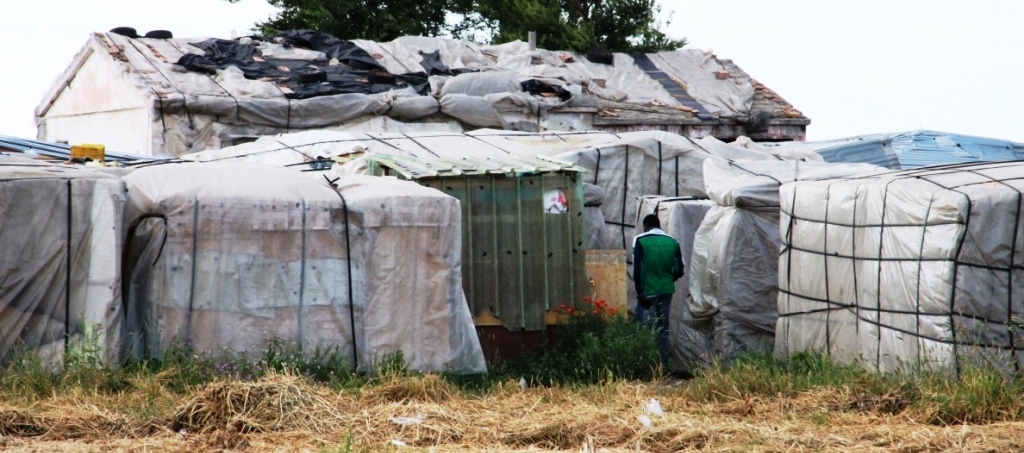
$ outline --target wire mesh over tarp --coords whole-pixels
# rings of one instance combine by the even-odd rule
[[[932,165],[989,161],[1004,161],[1024,159],[1024,144],[1004,140],[925,130],[897,133],[875,134],[815,142],[782,142],[757,144],[764,149],[797,150],[816,152],[829,162],[844,163],[868,163],[892,169],[911,169]]]
[[[827,179],[883,170],[879,167],[863,164],[834,164],[815,162],[785,161],[763,162],[729,162],[708,159],[704,163],[705,184],[709,198],[717,205],[708,211],[694,237],[689,279],[690,289],[689,310],[695,319],[711,320],[713,355],[728,361],[747,351],[769,351],[773,348],[777,312],[778,273],[778,258],[781,241],[779,231],[779,186],[789,181]]]
[[[696,232],[708,211],[716,205],[711,200],[688,197],[670,197],[650,196],[641,198],[636,218],[638,227],[645,215],[657,214],[663,230],[679,242],[684,266],[684,277],[676,281],[669,320],[672,360],[680,366],[689,367],[708,365],[713,358],[710,343],[710,319],[698,319],[694,317],[688,306],[689,290],[688,277],[692,270],[691,260]],[[635,289],[630,280],[628,287],[628,305],[632,311],[637,303]],[[632,266],[627,266],[627,272],[632,280]],[[636,230],[637,235],[643,233],[640,226]]]
[[[130,202],[125,214],[130,223],[127,249],[129,352],[132,357],[153,356],[177,342],[188,343],[200,351],[257,352],[275,338],[298,345],[306,352],[332,350],[358,363],[359,369],[368,370],[381,356],[401,350],[411,369],[436,371],[481,372],[486,367],[462,290],[460,267],[460,209],[458,201],[437,191],[398,180],[351,175],[336,180],[337,190],[326,182],[298,172],[264,165],[237,163],[180,163],[146,166],[126,176]]]
[[[859,362],[884,371],[920,366],[959,371],[967,363],[991,365],[1007,372],[1020,372],[1024,342],[1020,328],[1024,311],[1024,224],[1021,220],[1024,161],[948,165],[833,181],[791,183],[781,187],[783,250],[780,258],[777,353],[785,355],[800,351],[820,351],[839,363]]]
[[[122,241],[122,212],[125,202],[124,183],[118,178],[85,168],[51,164],[16,157],[0,156],[0,319],[0,359],[6,361],[22,349],[37,354],[47,366],[60,366],[69,348],[75,351],[77,359],[115,363],[119,357],[123,320],[120,275],[120,253]]]
[[[535,171],[542,167],[567,168],[576,165],[587,171],[582,182],[604,188],[604,196],[600,208],[604,224],[600,242],[607,249],[627,249],[633,237],[639,197],[649,195],[706,197],[702,161],[711,158],[727,160],[774,161],[801,158],[788,151],[748,149],[727,144],[713,138],[696,140],[661,131],[647,131],[616,134],[603,132],[558,132],[530,133],[485,129],[466,133],[351,133],[327,131],[313,131],[262,138],[249,144],[185,155],[183,159],[201,161],[247,161],[288,165],[309,169],[304,163],[367,153],[407,156],[435,162],[432,167],[424,166],[409,170],[425,174],[432,171],[450,174],[454,171],[503,173]],[[335,174],[363,174],[368,170],[365,161],[357,160],[331,170]]]

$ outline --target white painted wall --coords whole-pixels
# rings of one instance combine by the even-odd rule
[[[55,142],[66,142],[72,145],[84,143],[96,143],[105,145],[108,150],[147,155],[152,154],[152,132],[151,128],[152,102],[148,90],[140,89],[129,76],[126,65],[117,64],[105,51],[97,50],[91,54],[73,77],[69,85],[63,89],[40,121],[46,122],[40,129],[40,139]]]

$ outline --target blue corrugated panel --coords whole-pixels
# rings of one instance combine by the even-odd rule
[[[1024,144],[1002,140],[941,132],[923,130],[901,133],[868,135],[820,142],[810,142],[803,145],[819,153],[826,162],[860,163],[868,163],[894,169],[911,169],[924,166],[983,161],[1004,161],[1024,159]]]
[[[1004,161],[1024,159],[1024,144],[994,139],[930,131],[915,131],[894,137],[892,146],[901,163],[902,169],[910,169],[932,165],[985,161]]]

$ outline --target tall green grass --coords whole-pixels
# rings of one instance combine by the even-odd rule
[[[765,354],[748,354],[727,365],[714,365],[684,385],[670,387],[693,401],[716,403],[751,398],[791,398],[819,391],[828,391],[841,402],[831,410],[904,414],[922,422],[948,424],[1024,420],[1024,381],[989,366],[964,364],[959,374],[923,368],[894,373],[871,372],[858,365],[836,365],[820,355],[800,353],[784,359]],[[221,379],[257,380],[270,372],[293,374],[340,391],[358,391],[365,386],[413,377],[400,353],[379,357],[371,373],[353,373],[347,356],[335,350],[302,350],[285,342],[271,341],[265,349],[251,355],[226,353],[204,354],[183,345],[166,350],[160,359],[109,366],[91,358],[88,348],[68,350],[62,368],[49,370],[40,358],[29,352],[14,355],[0,371],[0,400],[32,402],[65,394],[119,395],[127,392],[148,393],[167,399],[169,395],[187,395],[200,385]],[[572,388],[625,380],[654,382],[662,377],[653,332],[622,316],[576,318],[558,328],[558,342],[529,352],[519,359],[496,365],[485,375],[441,375],[456,390],[481,395],[507,382],[524,380],[530,385],[560,386]]]
[[[882,373],[870,371],[858,365],[836,365],[820,355],[799,353],[782,360],[767,354],[753,354],[742,357],[728,366],[716,365],[692,381],[683,391],[689,398],[704,402],[720,402],[752,397],[789,398],[817,390],[831,390],[847,398],[844,410],[873,411],[893,414],[904,413],[922,421],[938,424],[978,423],[1024,419],[1024,381],[983,365],[963,365],[959,377],[954,373],[920,368],[897,373]]]

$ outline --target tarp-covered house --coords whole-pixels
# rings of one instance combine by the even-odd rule
[[[598,238],[588,239],[588,243],[606,249],[626,249],[634,233],[634,218],[640,197],[650,195],[705,197],[703,162],[707,159],[766,161],[799,160],[808,158],[798,150],[780,149],[748,149],[723,143],[712,137],[697,140],[661,131],[648,131],[619,133],[597,132],[562,132],[530,133],[485,129],[464,133],[352,133],[329,131],[313,131],[264,137],[248,144],[184,155],[183,159],[197,161],[244,161],[289,166],[307,171],[326,168],[325,161],[353,161],[341,167],[335,166],[332,172],[365,174],[368,170],[363,154],[387,154],[448,160],[440,169],[456,166],[474,166],[487,171],[502,173],[504,166],[487,156],[533,160],[540,158],[541,166],[574,164],[587,171],[581,182],[603,188],[600,200],[590,201],[599,205],[603,224]],[[809,157],[820,160],[818,155],[811,153]]]
[[[612,61],[591,62],[584,56],[561,51],[533,50],[521,41],[498,45],[483,45],[437,38],[403,37],[391,42],[344,41],[323,33],[290,30],[264,39],[166,39],[132,38],[112,33],[94,33],[45,96],[36,111],[39,139],[56,142],[103,143],[110,149],[146,155],[177,155],[243,143],[259,136],[323,128],[357,131],[462,131],[484,127],[528,131],[602,130],[607,131],[660,130],[697,138],[711,135],[727,141],[745,134],[757,140],[802,140],[809,120],[778,95],[749,76],[731,61],[695,48],[649,54],[613,54]]]
[[[37,355],[49,366],[60,365],[68,348],[77,348],[82,359],[116,361],[119,355],[124,326],[120,269],[123,228],[122,213],[126,199],[124,182],[118,178],[92,169],[51,164],[25,158],[0,155],[0,304],[0,362],[10,360],[18,351],[28,351]]]
[[[128,226],[126,249],[127,351],[128,357],[157,357],[169,346],[188,343],[201,352],[231,351],[241,353],[263,350],[271,339],[292,343],[306,351],[335,351],[363,370],[372,370],[373,364],[387,354],[401,351],[410,368],[431,371],[482,372],[486,367],[462,288],[460,210],[459,201],[438,191],[395,179],[352,175],[328,180],[273,166],[242,163],[165,163],[143,166],[124,177],[129,201],[124,215]]]
[[[718,357],[729,361],[748,351],[772,351],[774,342],[779,285],[780,215],[779,188],[785,182],[828,179],[885,170],[879,167],[865,164],[837,164],[795,161],[753,162],[731,162],[709,159],[704,162],[704,179],[708,196],[716,205],[705,215],[693,239],[691,266],[687,271],[690,295],[688,309],[693,318],[702,320],[711,351],[701,357]]]
[[[991,366],[1009,373],[1020,372],[1024,364],[1024,337],[1019,327],[1024,319],[1024,230],[1022,196],[1024,189],[1024,162],[958,164],[829,181],[789,183],[781,187],[783,247],[779,260],[778,335],[774,350],[783,356],[802,351],[820,352],[839,364],[858,362],[871,369],[890,370],[925,368],[959,371],[970,365]]]

